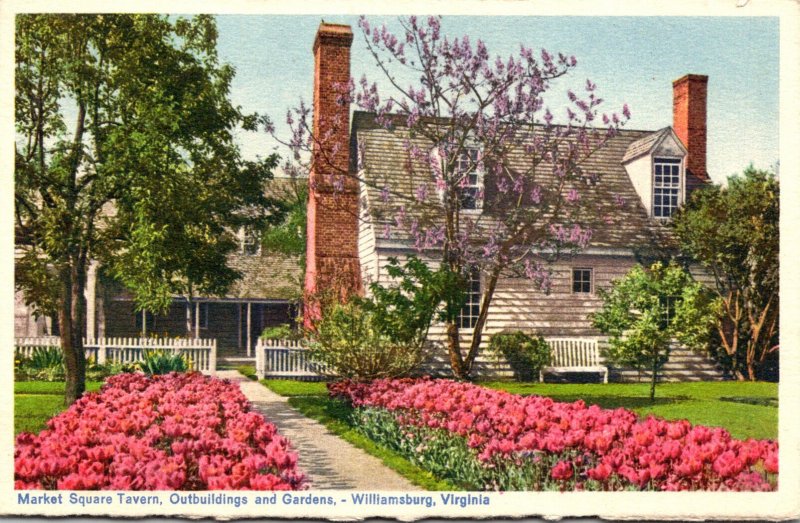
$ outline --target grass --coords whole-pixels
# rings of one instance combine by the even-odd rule
[[[536,394],[550,397],[557,401],[571,402],[582,398],[587,404],[597,404],[605,408],[625,407],[642,416],[652,414],[667,419],[686,419],[695,424],[724,427],[736,438],[778,438],[778,411],[777,406],[778,384],[762,382],[710,382],[666,383],[657,385],[655,403],[649,403],[649,383],[607,384],[556,384],[501,382],[480,382],[484,386],[523,395]]]
[[[352,409],[341,400],[335,400],[328,397],[325,383],[287,380],[261,380],[262,384],[279,394],[289,397],[289,404],[306,416],[321,423],[334,434],[380,460],[388,467],[394,470],[413,483],[427,490],[440,491],[460,490],[454,484],[437,478],[429,472],[415,465],[400,455],[380,446],[356,430],[349,422],[349,415]]]
[[[45,428],[47,420],[64,410],[64,396],[65,386],[64,382],[14,382],[14,425],[15,435],[23,431],[37,433]],[[103,382],[86,382],[86,390],[91,392],[99,389]]]

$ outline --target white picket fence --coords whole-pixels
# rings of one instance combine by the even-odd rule
[[[172,338],[134,338],[112,337],[83,340],[86,357],[91,358],[102,364],[107,362],[130,363],[141,361],[145,350],[160,350],[176,352],[185,355],[192,364],[193,369],[212,374],[216,372],[217,349],[216,339]],[[36,347],[60,347],[60,337],[27,337],[15,338],[15,350],[25,356],[30,357]]]
[[[258,339],[255,346],[256,374],[259,379],[270,378],[317,378],[323,375],[325,370],[322,366],[309,360],[307,356],[308,352],[302,341],[290,340]]]
[[[608,384],[608,367],[603,364],[600,354],[598,338],[547,338],[546,340],[551,349],[551,364],[540,371],[540,381],[543,381],[544,372],[598,372],[603,373],[603,382]]]

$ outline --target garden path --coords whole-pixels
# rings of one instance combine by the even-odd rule
[[[257,382],[249,380],[236,371],[217,371],[217,377],[239,383],[240,389],[257,410],[278,428],[279,433],[287,438],[298,455],[298,465],[306,475],[312,489],[379,490],[419,490],[419,488],[386,466],[378,459],[355,447],[331,433],[321,424],[303,415],[289,405],[287,399],[271,391]]]

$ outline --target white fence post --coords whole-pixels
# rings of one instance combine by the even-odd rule
[[[217,340],[212,338],[211,342],[210,361],[208,362],[209,372],[213,375],[217,374],[216,373],[217,347]]]

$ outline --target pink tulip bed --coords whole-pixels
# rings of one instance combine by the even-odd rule
[[[613,410],[587,405],[582,401],[561,404],[545,397],[522,396],[449,380],[419,379],[385,379],[366,383],[344,381],[329,385],[330,395],[348,400],[354,408],[353,423],[368,437],[404,455],[422,467],[467,489],[490,490],[648,490],[667,491],[690,490],[767,491],[777,489],[778,461],[778,444],[770,440],[735,440],[725,429],[691,425],[688,421],[667,421],[654,417],[638,420],[635,413],[622,408]]]
[[[263,416],[250,410],[250,405],[236,384],[195,373],[175,373],[152,377],[129,373],[110,377],[98,393],[86,394],[65,411],[48,421],[47,428],[37,435],[22,432],[17,436],[15,454],[15,489],[207,490],[222,489],[291,490],[304,488],[304,477],[296,468],[296,455],[290,451],[289,444]]]

